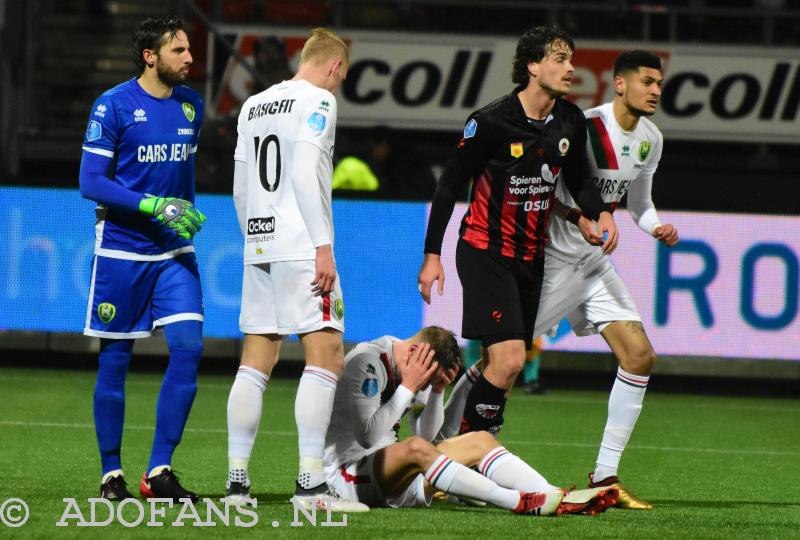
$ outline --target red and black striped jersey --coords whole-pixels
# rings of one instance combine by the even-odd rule
[[[478,110],[468,118],[462,138],[451,155],[440,179],[431,209],[425,246],[425,253],[440,253],[443,236],[452,212],[458,192],[472,179],[469,205],[460,228],[460,237],[474,248],[488,250],[516,259],[529,260],[543,256],[547,238],[547,225],[557,183],[563,180],[585,214],[594,219],[607,208],[591,178],[586,151],[586,123],[582,111],[570,102],[559,98],[547,118],[539,121],[528,118],[516,93],[511,93]]]

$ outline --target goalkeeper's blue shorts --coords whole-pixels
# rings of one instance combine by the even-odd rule
[[[174,322],[188,320],[203,321],[203,309],[201,285],[195,254],[185,253],[173,258],[156,261],[136,261],[95,255],[84,334],[103,338],[126,339],[149,337],[155,328]]]

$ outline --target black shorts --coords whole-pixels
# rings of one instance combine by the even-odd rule
[[[485,347],[499,342],[518,339],[524,340],[527,349],[531,348],[534,328],[540,297],[544,272],[544,256],[528,261],[522,261],[485,250],[475,248],[459,238],[456,253],[456,264],[463,291],[462,337],[469,339],[479,339]]]

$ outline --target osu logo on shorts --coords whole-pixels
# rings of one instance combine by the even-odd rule
[[[101,303],[97,309],[98,315],[101,321],[106,324],[110,322],[114,317],[116,313],[116,309],[114,305],[110,303]]]

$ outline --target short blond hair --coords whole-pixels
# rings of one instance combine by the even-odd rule
[[[301,64],[312,61],[323,62],[334,56],[340,58],[347,64],[349,64],[349,50],[347,45],[336,33],[329,29],[325,28],[314,28],[305,43],[302,50],[300,60]]]

